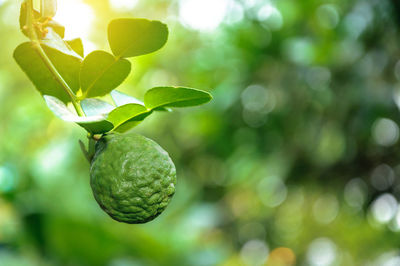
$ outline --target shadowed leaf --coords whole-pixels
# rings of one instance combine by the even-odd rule
[[[126,94],[116,90],[114,90],[111,92],[111,96],[116,106],[120,106],[131,103],[135,103],[137,104],[144,105],[144,103],[136,98],[132,96]],[[155,108],[154,111],[170,112],[173,111],[169,108],[159,107],[161,108]]]
[[[112,105],[104,101],[97,99],[85,99],[81,101],[81,105],[84,112],[86,116],[105,115],[109,114],[115,107]]]
[[[111,92],[111,96],[116,106],[121,106],[127,104],[133,103],[141,105],[143,105],[145,104],[141,101],[132,96],[126,94],[116,90],[114,90]]]
[[[113,124],[105,119],[104,115],[93,116],[87,117],[80,117],[69,110],[67,106],[63,102],[56,98],[48,95],[43,96],[48,107],[56,116],[65,121],[70,122],[74,122],[84,128],[89,132],[95,134],[99,134],[104,133],[109,131],[113,128]]]
[[[108,115],[107,120],[113,123],[115,131],[122,132],[126,131],[134,126],[138,124],[151,114],[151,111],[144,106],[139,104],[131,103],[133,104],[127,104],[119,107],[115,109]]]

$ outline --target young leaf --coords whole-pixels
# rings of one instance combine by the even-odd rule
[[[43,17],[50,17],[50,18],[55,16],[57,9],[57,0],[41,0],[40,8],[40,12]]]
[[[105,119],[104,115],[93,116],[89,117],[80,117],[70,111],[64,103],[58,99],[52,96],[44,95],[44,98],[49,109],[58,117],[65,121],[70,122],[74,122],[84,128],[89,132],[95,134],[99,134],[104,133],[109,131],[113,128],[113,124]]]
[[[24,26],[26,26],[27,18],[27,6],[25,1],[21,5],[19,22],[20,26],[21,31],[22,30],[23,34],[29,37],[28,29]],[[49,20],[46,25],[46,29],[50,28],[55,32],[62,38],[64,38],[65,29],[64,26],[53,20]],[[34,19],[35,20],[41,20],[41,15],[38,11],[34,10],[33,9]],[[36,32],[36,33],[40,39],[42,36],[42,32],[37,27]]]
[[[20,11],[20,15],[19,20],[20,28],[24,35],[28,37],[29,37],[28,31],[26,27],[27,17],[27,6],[26,2],[24,2],[21,4]],[[35,10],[33,10],[33,15],[35,20],[36,19],[40,18],[40,13]]]
[[[51,20],[47,22],[47,29],[50,28],[54,30],[61,38],[64,38],[65,31],[65,27],[56,21],[55,20]]]
[[[65,42],[70,46],[70,48],[82,57],[84,57],[84,49],[82,41],[80,38],[78,38],[71,40]]]
[[[97,99],[85,99],[81,101],[81,106],[86,116],[106,115],[110,113],[115,107],[112,105],[104,101]]]
[[[151,114],[151,111],[149,110],[144,106],[139,104],[133,104],[135,103],[131,104],[128,104],[118,107],[115,109],[108,115],[107,120],[113,123],[114,125],[114,130],[120,132],[118,128],[125,128],[124,125],[126,123],[133,124],[130,122],[138,122],[134,124],[138,124]]]
[[[150,109],[154,109],[162,107],[184,107],[195,106],[203,104],[209,102],[213,97],[207,92],[195,89],[190,88],[178,87],[157,87],[151,89],[145,94],[144,99],[145,106]]]
[[[166,25],[158,21],[153,21],[145,19],[118,19],[111,21],[108,27],[108,39],[112,51],[115,56],[124,58],[137,56],[155,52],[164,46],[168,38],[168,29]]]
[[[81,60],[82,58],[79,54],[74,51],[53,29],[49,28],[47,33],[45,37],[41,40],[41,44],[45,44],[47,46],[59,51],[60,52],[77,58]]]
[[[116,106],[120,106],[132,103],[133,103],[145,106],[143,105],[145,104],[141,101],[131,96],[116,90],[114,90],[111,92],[111,96]]]
[[[39,12],[40,12],[40,6],[41,8],[40,4],[41,6],[41,0],[32,0],[32,6],[33,10],[35,10]],[[23,0],[26,2],[31,1],[29,0]]]
[[[53,75],[34,48],[32,42],[25,42],[17,47],[13,54],[16,61],[32,82],[41,94],[54,96],[64,102],[70,101],[70,97],[64,90],[62,86],[54,79]],[[60,74],[75,93],[79,88],[79,72],[81,60],[76,57],[54,48],[45,45],[41,45]]]
[[[125,59],[117,59],[112,55],[103,51],[94,51],[85,58],[82,64],[80,72],[80,83],[84,98],[88,98],[102,96],[110,92],[122,83],[129,74],[131,69],[131,65],[129,61]]]

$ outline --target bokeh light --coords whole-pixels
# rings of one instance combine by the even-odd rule
[[[381,223],[386,223],[390,221],[396,214],[398,208],[398,204],[396,199],[391,194],[385,193],[377,198],[372,204],[371,209],[372,214],[376,221],[380,222]]]
[[[339,204],[337,199],[334,195],[326,194],[321,196],[315,201],[313,208],[313,214],[317,222],[323,224],[329,224],[335,219],[339,212]]]
[[[374,169],[371,175],[371,184],[378,190],[383,191],[389,189],[393,184],[395,180],[395,174],[392,168],[385,164],[381,164],[383,165],[380,165]]]
[[[133,9],[138,3],[138,0],[109,0],[110,4],[112,8],[120,11],[124,11]]]
[[[263,25],[269,28],[274,30],[278,30],[282,27],[284,23],[283,18],[280,12],[275,6],[270,3],[268,3],[260,7],[260,8],[257,14],[257,19],[263,23]]]
[[[10,168],[11,167],[4,166],[0,166],[0,192],[9,192],[16,187],[16,176],[15,171]]]
[[[355,178],[355,179],[350,180],[346,185],[344,189],[344,197],[346,201],[347,204],[356,209],[359,210],[363,207],[364,204],[367,199],[367,194],[368,190],[367,185],[363,180],[359,178]]]
[[[397,124],[393,121],[389,119],[385,118],[381,118],[375,122],[373,126],[373,136],[376,143],[383,146],[389,146],[393,145],[398,141],[399,135],[399,128]]]
[[[312,241],[308,248],[307,255],[308,261],[310,265],[317,266],[326,266],[333,265],[333,264],[337,258],[337,248],[336,246],[330,239],[326,238],[319,238]]]
[[[259,196],[261,200],[265,205],[270,207],[274,207],[278,206],[283,203],[287,196],[287,189],[283,181],[279,178],[274,176],[270,176],[263,179],[259,183],[257,191]]]
[[[179,0],[179,17],[182,24],[190,28],[197,30],[211,31],[216,29],[223,21],[227,12],[229,0],[204,0],[200,1],[194,0]]]
[[[339,15],[336,6],[331,4],[325,4],[320,6],[317,10],[317,18],[319,22],[324,28],[331,29],[335,28],[338,25],[339,21]]]
[[[266,264],[268,266],[292,266],[296,265],[296,256],[292,250],[288,248],[283,247],[279,247],[271,251],[269,255],[268,260]]]
[[[269,253],[269,249],[266,243],[260,240],[251,240],[246,243],[245,243],[240,252],[240,255],[245,265],[252,265],[256,266],[260,265],[264,265],[267,259]]]

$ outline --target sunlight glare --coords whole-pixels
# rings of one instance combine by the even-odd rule
[[[116,10],[121,10],[121,11],[125,10],[129,9],[128,10],[132,9],[137,5],[138,1],[139,0],[109,0],[111,7]]]
[[[81,0],[64,0],[62,1],[58,1],[58,8],[56,16],[55,15],[54,20],[60,23],[65,26],[65,39],[69,40],[70,39],[78,38],[78,37],[82,39],[85,49],[85,53],[96,48],[94,46],[88,39],[94,18],[94,12],[92,8]]]
[[[179,12],[180,20],[183,25],[196,30],[206,31],[210,31],[214,30],[221,24],[224,19],[227,12],[228,4],[229,4],[228,0],[181,0],[179,3]]]

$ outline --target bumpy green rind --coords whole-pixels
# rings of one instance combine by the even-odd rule
[[[112,133],[103,136],[96,144],[96,152],[91,164],[90,174],[91,178],[91,186],[96,200],[103,210],[107,213],[114,219],[121,222],[133,224],[149,222],[159,215],[166,208],[175,192],[176,176],[176,169],[171,159],[166,151],[153,141],[140,135],[131,133],[127,134]]]

